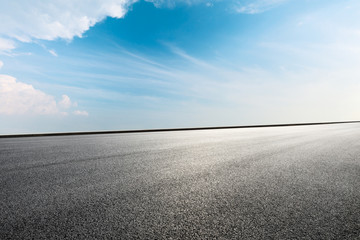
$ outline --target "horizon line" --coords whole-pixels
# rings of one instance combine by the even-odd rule
[[[337,122],[327,122],[305,123],[298,123],[276,124],[254,125],[230,126],[206,127],[182,128],[175,128],[153,129],[145,129],[123,130],[101,131],[72,132],[64,132],[42,133],[16,134],[0,135],[0,138],[10,138],[31,137],[37,137],[56,136],[60,136],[83,135],[89,135],[110,134],[114,134],[137,133],[159,132],[178,131],[183,131],[206,130],[230,129],[243,128],[255,128],[278,127],[298,126],[321,125],[337,124],[354,123],[360,123],[360,121],[341,121]]]

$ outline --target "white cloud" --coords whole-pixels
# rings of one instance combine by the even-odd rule
[[[11,50],[15,48],[15,43],[11,40],[3,38],[0,37],[0,53],[2,52],[6,52]],[[1,22],[0,25],[1,27]],[[0,18],[1,20],[1,16]]]
[[[40,115],[58,115],[67,116],[69,113],[63,110],[73,107],[77,107],[77,103],[71,101],[70,97],[66,95],[62,95],[62,99],[57,103],[54,96],[49,95],[35,88],[31,85],[17,81],[14,77],[7,75],[0,75],[0,114],[9,115],[19,115],[23,114]],[[74,114],[79,115],[83,115],[87,116],[89,114],[85,111],[75,111]]]
[[[10,115],[19,114],[24,114],[28,113],[33,114],[54,114],[58,113],[58,110],[56,102],[53,96],[48,95],[41,91],[36,89],[31,85],[20,82],[17,82],[15,78],[7,75],[0,75],[0,114]]]
[[[0,70],[2,68],[4,64],[3,63],[0,59]]]
[[[48,52],[52,55],[56,57],[58,56],[55,50],[48,50]]]
[[[87,116],[90,114],[86,111],[77,110],[72,113],[75,115],[83,116]]]
[[[44,1],[40,0],[29,1],[27,0],[18,0],[16,1],[2,1],[0,11],[0,36],[16,39],[23,42],[29,42],[35,39],[52,40],[59,38],[70,40],[75,36],[82,37],[82,34],[98,22],[107,17],[122,18],[127,11],[129,6],[138,0],[89,0],[85,1],[63,0]],[[6,50],[13,49],[15,46],[10,40],[0,39],[0,49]]]
[[[59,101],[59,105],[60,107],[65,109],[69,108],[73,105],[70,99],[67,95],[62,95],[62,99],[63,100]]]

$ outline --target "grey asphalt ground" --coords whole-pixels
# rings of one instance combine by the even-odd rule
[[[127,239],[360,239],[360,123],[344,124],[250,129],[239,129],[96,135],[19,138],[0,139],[0,239],[102,239],[106,238]]]

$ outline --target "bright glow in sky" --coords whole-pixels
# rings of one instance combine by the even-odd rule
[[[29,1],[25,0],[0,0],[0,134],[21,133],[187,127],[354,120],[360,120],[360,1],[356,0],[227,0],[80,0]]]

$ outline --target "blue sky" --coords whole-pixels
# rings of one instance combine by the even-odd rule
[[[290,0],[232,0],[134,1],[122,0],[54,1],[50,3],[39,0],[32,1],[18,0],[10,1],[0,0],[0,134],[18,133],[186,127],[352,120],[360,120],[360,72],[358,68],[360,61],[360,2],[352,0],[339,1],[327,0],[300,1]]]

